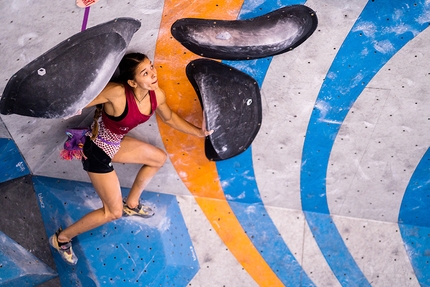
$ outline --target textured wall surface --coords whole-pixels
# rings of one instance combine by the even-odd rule
[[[195,125],[201,125],[202,110],[197,94],[187,78],[185,68],[189,62],[202,57],[189,51],[171,36],[170,27],[176,20],[189,17],[218,20],[241,20],[254,18],[288,5],[303,4],[314,10],[318,18],[318,27],[309,38],[293,50],[259,60],[221,61],[253,77],[261,90],[262,124],[250,148],[231,159],[214,162],[205,157],[203,140],[174,131],[155,117],[130,133],[136,137],[165,150],[170,157],[141,198],[158,209],[157,217],[146,221],[122,219],[79,236],[74,241],[80,260],[76,267],[66,266],[54,252],[51,256],[47,239],[59,225],[68,225],[100,203],[80,162],[60,160],[59,153],[66,139],[65,128],[90,125],[93,115],[93,109],[84,110],[82,115],[67,119],[44,119],[14,115],[0,115],[0,207],[4,212],[0,226],[2,246],[0,250],[0,285],[15,281],[16,286],[117,286],[324,286],[430,286],[429,251],[430,219],[429,88],[430,3],[425,0],[296,1],[286,0],[122,1],[100,0],[88,9],[78,8],[73,2],[15,1],[0,2],[1,15],[0,54],[2,65],[0,85],[2,91],[13,74],[56,45],[84,29],[120,17],[131,17],[141,21],[141,27],[132,38],[127,51],[142,51],[152,59],[158,71],[159,84],[166,93],[168,106]],[[140,166],[115,164],[125,195],[128,191]],[[38,262],[34,268],[26,268],[12,255],[18,252],[25,262]],[[220,90],[230,88],[224,83],[218,83]],[[256,44],[262,38],[255,34]],[[264,34],[265,42],[272,39]]]

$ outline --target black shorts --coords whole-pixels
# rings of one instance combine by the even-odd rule
[[[99,173],[108,173],[114,170],[111,159],[105,152],[92,141],[89,136],[87,136],[83,149],[84,156],[86,156],[82,158],[83,169],[88,172]]]

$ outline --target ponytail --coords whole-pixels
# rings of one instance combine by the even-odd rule
[[[98,121],[102,113],[103,107],[103,105],[102,104],[98,104],[96,107],[96,109],[94,115],[94,120],[92,128],[92,133],[91,140],[93,140],[97,137],[99,129],[99,126]]]

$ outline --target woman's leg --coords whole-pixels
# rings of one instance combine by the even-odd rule
[[[95,228],[113,220],[120,218],[122,215],[123,207],[121,191],[119,181],[115,171],[107,173],[95,173],[87,172],[93,185],[103,204],[102,208],[93,211],[87,214],[79,220],[62,231],[58,236],[58,242],[68,242],[74,237],[82,233]]]
[[[144,189],[153,177],[163,165],[167,158],[166,152],[154,146],[126,135],[121,143],[121,148],[113,158],[113,162],[127,163],[144,164],[137,174],[134,182],[130,190],[129,196],[127,198],[127,205],[131,208],[135,208],[139,203],[139,199]]]
[[[68,227],[61,232],[58,237],[59,242],[65,242],[69,241],[74,237],[82,233],[95,228],[113,220],[120,218],[122,216],[123,208],[122,197],[119,180],[115,171],[108,173],[96,173],[88,172],[91,181],[103,204],[102,208],[92,211],[73,224]],[[112,161],[116,162],[141,164],[145,165],[138,172],[127,199],[127,205],[132,208],[138,205],[140,196],[146,186],[159,169],[160,169],[166,160],[167,156],[165,152],[158,148],[142,141],[126,136],[121,143],[121,148],[114,157]]]

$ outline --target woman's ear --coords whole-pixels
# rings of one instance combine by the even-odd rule
[[[128,85],[134,88],[138,87],[137,86],[137,83],[133,80],[127,80]]]

